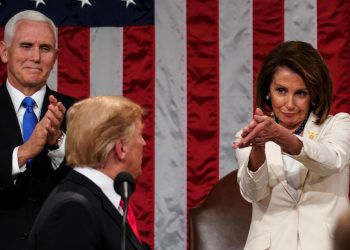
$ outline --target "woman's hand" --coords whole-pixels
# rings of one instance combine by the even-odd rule
[[[232,147],[235,149],[247,147],[252,146],[255,151],[258,150],[262,151],[265,147],[265,143],[269,141],[273,141],[281,147],[282,151],[292,155],[296,155],[299,154],[303,145],[301,141],[287,129],[276,123],[275,119],[271,117],[264,115],[261,109],[257,108],[255,112],[252,120],[243,130],[241,134],[242,138],[234,143]]]
[[[278,134],[278,125],[273,118],[265,115],[264,114],[261,109],[257,108],[255,111],[252,121],[244,128],[241,135],[242,137],[241,139],[233,144],[233,148],[242,148],[252,146],[264,147],[265,143],[274,139]]]

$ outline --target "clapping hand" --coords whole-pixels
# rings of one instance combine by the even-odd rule
[[[267,141],[273,140],[276,136],[277,128],[276,126],[278,126],[274,119],[264,114],[260,108],[256,108],[253,118],[247,126],[243,128],[241,135],[242,138],[233,144],[233,148],[237,149],[238,148],[242,148],[250,146],[258,146],[263,147]]]
[[[43,118],[48,120],[48,124],[47,122],[46,127],[48,133],[47,140],[47,144],[50,145],[54,145],[56,144],[58,139],[62,134],[61,129],[60,131],[61,124],[63,120],[66,109],[62,103],[57,100],[54,96],[50,95],[49,98],[50,103],[48,107],[48,110]]]

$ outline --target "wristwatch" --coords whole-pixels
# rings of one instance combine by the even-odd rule
[[[64,137],[64,134],[61,130],[61,135],[58,139],[56,144],[52,145],[47,145],[48,150],[53,151],[51,150],[56,150],[62,145]]]

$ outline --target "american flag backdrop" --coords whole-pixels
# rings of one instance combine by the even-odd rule
[[[125,95],[144,106],[150,112],[145,121],[145,138],[148,143],[144,153],[143,174],[139,177],[136,191],[132,198],[132,206],[135,211],[142,236],[154,249],[180,250],[189,248],[188,233],[188,209],[199,204],[215,183],[223,176],[237,167],[231,145],[233,135],[249,121],[252,116],[254,80],[260,65],[267,52],[280,42],[287,40],[301,40],[309,42],[319,49],[329,66],[334,82],[334,100],[332,112],[350,111],[350,0],[159,0],[0,0],[0,22],[3,27],[8,18],[20,10],[33,9],[40,11],[53,19],[58,27],[58,37],[59,57],[48,83],[51,88],[80,99],[98,95]],[[0,64],[0,83],[6,78],[5,67]],[[3,37],[3,28],[0,29],[0,37]]]

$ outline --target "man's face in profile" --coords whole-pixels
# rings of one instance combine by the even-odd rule
[[[143,154],[143,149],[146,144],[146,143],[142,135],[143,133],[143,128],[144,126],[141,120],[141,118],[134,123],[134,127],[131,132],[130,136],[125,143],[126,153],[126,163],[128,170],[133,176],[135,178],[141,174],[141,170]]]

